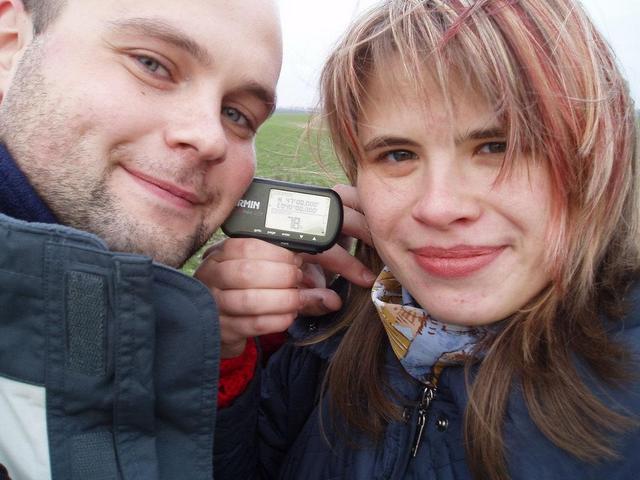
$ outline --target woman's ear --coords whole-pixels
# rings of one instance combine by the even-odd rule
[[[0,102],[7,90],[18,62],[24,49],[33,39],[33,25],[31,17],[25,10],[24,6],[21,0],[0,0]]]

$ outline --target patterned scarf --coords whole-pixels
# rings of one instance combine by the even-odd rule
[[[484,327],[469,327],[446,324],[434,319],[423,309],[419,307],[411,296],[395,278],[386,266],[378,277],[372,289],[372,299],[384,326],[394,352],[404,368],[411,376],[424,383],[428,382],[435,383],[442,369],[447,366],[462,364],[470,355],[476,343],[482,339],[488,330]]]

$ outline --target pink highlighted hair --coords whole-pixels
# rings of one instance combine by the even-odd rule
[[[553,184],[552,220],[548,228],[548,267],[553,281],[531,302],[505,321],[500,333],[485,347],[487,353],[470,388],[470,402],[465,416],[470,466],[478,478],[508,478],[501,427],[514,380],[520,381],[531,417],[543,433],[560,448],[588,462],[616,456],[610,437],[630,426],[631,420],[607,408],[591,393],[578,374],[574,359],[581,358],[602,381],[614,383],[626,379],[630,366],[626,351],[607,337],[599,313],[620,319],[624,296],[640,265],[637,129],[632,100],[612,52],[576,0],[390,0],[370,10],[350,27],[327,61],[321,78],[322,112],[339,159],[351,182],[355,184],[361,148],[356,137],[370,79],[393,58],[399,58],[419,93],[434,82],[452,99],[451,78],[462,79],[494,106],[508,134],[508,149],[501,174],[506,177],[521,151],[547,167]],[[381,364],[386,340],[363,291],[350,291],[350,307],[335,330],[347,332],[328,372],[326,383],[334,408],[354,427],[376,436],[387,421],[398,416],[398,407],[385,395]],[[369,248],[360,245],[360,255],[377,268],[381,262]]]

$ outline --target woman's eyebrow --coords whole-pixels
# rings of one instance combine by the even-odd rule
[[[363,147],[365,152],[367,152],[381,148],[393,147],[396,146],[417,147],[420,145],[416,142],[407,138],[399,137],[395,137],[379,136],[373,138],[366,143]]]
[[[476,129],[468,131],[456,136],[454,144],[459,145],[470,140],[481,140],[493,138],[506,138],[506,131],[501,127],[493,127]],[[399,146],[417,147],[418,143],[407,138],[391,136],[379,136],[373,138],[366,143],[363,148],[367,152],[380,148]]]
[[[212,63],[212,58],[208,50],[198,43],[185,32],[179,29],[162,19],[154,18],[134,17],[110,22],[111,30],[117,33],[140,35],[153,37],[165,42],[185,51],[203,65],[208,65]]]
[[[496,127],[483,128],[471,130],[464,133],[456,136],[455,141],[456,145],[462,144],[466,141],[471,140],[481,140],[493,138],[506,138],[506,131],[501,127],[496,126]]]

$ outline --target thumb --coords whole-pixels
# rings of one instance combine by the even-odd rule
[[[314,288],[312,289],[300,289],[300,297],[302,306],[299,311],[300,314],[306,316],[319,316],[334,312],[340,309],[342,305],[342,301],[337,293],[332,290],[324,288]]]

